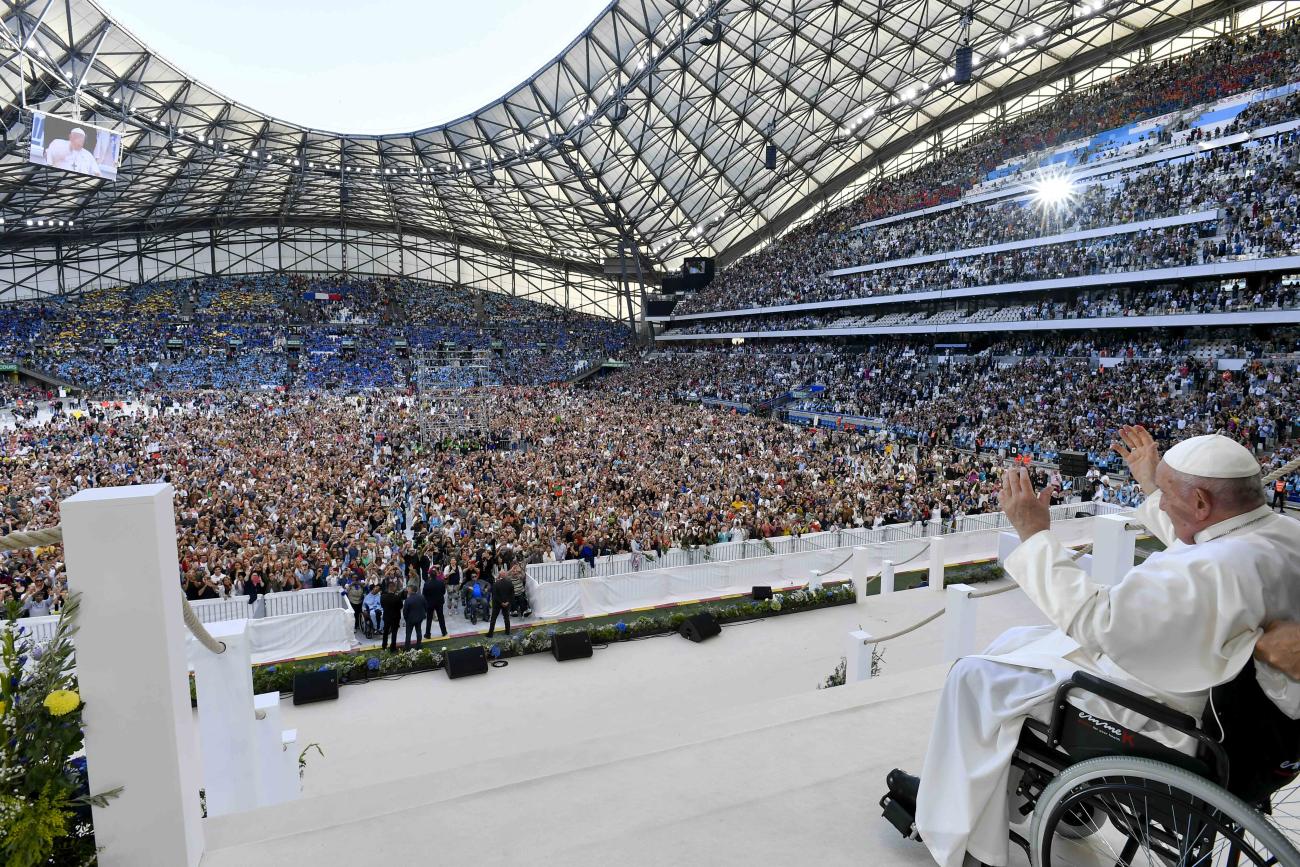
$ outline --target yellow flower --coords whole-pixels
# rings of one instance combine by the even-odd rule
[[[67,690],[55,690],[48,694],[43,703],[49,712],[54,716],[63,716],[77,709],[81,702],[78,692]]]
[[[0,701],[0,717],[4,714],[7,706],[4,701]]]

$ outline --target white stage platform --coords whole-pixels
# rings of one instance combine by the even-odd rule
[[[918,768],[942,679],[942,619],[888,648],[883,678],[821,692],[815,688],[837,665],[850,629],[907,625],[943,605],[943,595],[918,589],[847,606],[728,627],[720,637],[696,646],[675,636],[614,645],[588,660],[559,664],[549,656],[524,657],[480,677],[450,682],[441,671],[343,688],[339,702],[285,709],[284,725],[299,729],[299,744],[320,742],[326,757],[311,756],[303,801],[207,821],[208,850],[203,867],[225,867],[309,863],[316,867],[424,859],[481,864],[659,865],[682,859],[717,865],[813,863],[835,865],[930,863],[924,849],[901,839],[878,815],[884,776],[894,766]],[[1010,625],[1042,622],[1041,614],[1018,592],[983,601],[978,631],[982,643]]]

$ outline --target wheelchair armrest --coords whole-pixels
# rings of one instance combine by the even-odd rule
[[[1200,733],[1196,718],[1084,671],[1076,671],[1071,678],[1058,689],[1057,707],[1064,703],[1071,689],[1080,689],[1086,691],[1138,713],[1154,721],[1188,734]],[[1054,720],[1060,714],[1054,714],[1053,731],[1060,731]]]
[[[1227,784],[1229,763],[1227,754],[1221,745],[1201,730],[1196,719],[1186,714],[1083,671],[1076,671],[1069,680],[1058,686],[1050,724],[1050,742],[1054,747],[1060,745],[1065,725],[1068,694],[1073,690],[1085,691],[1140,714],[1157,723],[1166,726],[1190,737],[1196,742],[1200,751],[1208,757],[1208,766],[1222,786]]]

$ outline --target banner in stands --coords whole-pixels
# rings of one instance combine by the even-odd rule
[[[32,164],[47,166],[87,176],[116,180],[121,152],[121,134],[76,120],[49,115],[42,112],[33,112],[29,160]]]

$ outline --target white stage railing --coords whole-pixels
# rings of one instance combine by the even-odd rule
[[[528,578],[529,601],[536,616],[544,618],[598,616],[641,607],[692,601],[719,596],[747,593],[755,586],[785,587],[807,583],[815,572],[827,578],[848,577],[860,587],[867,578],[878,574],[889,560],[900,573],[997,557],[1001,528],[997,526],[925,538],[907,538],[872,541],[893,528],[818,534],[820,539],[786,537],[768,541],[808,544],[798,551],[645,570],[635,573],[537,581],[531,574]],[[1094,517],[1074,518],[1065,516],[1094,509],[1071,505],[1054,508],[1053,530],[1066,546],[1091,542]],[[811,547],[815,544],[829,544],[831,536],[850,544],[837,547]],[[935,558],[931,546],[943,549]],[[1101,507],[1098,511],[1112,512],[1114,507]]]
[[[251,664],[261,664],[315,654],[346,651],[355,645],[352,612],[335,608],[247,620],[247,627]],[[192,670],[199,650],[198,643],[191,637],[186,638],[187,661]]]
[[[339,608],[351,610],[340,587],[325,587],[265,594],[265,616],[270,617],[330,610]],[[247,596],[235,596],[227,599],[200,600],[191,602],[191,606],[201,621],[205,623],[247,619],[253,616],[253,606],[249,605]]]
[[[600,578],[661,569],[699,565],[880,543],[927,538],[936,534],[937,525],[929,522],[915,522],[910,524],[895,524],[873,529],[860,528],[723,543],[688,549],[671,549],[659,555],[646,551],[640,555],[622,554],[597,558],[594,569],[580,560],[528,565],[525,570],[530,581],[540,584],[584,578]],[[973,530],[1005,528],[1011,526],[1002,512],[966,516],[958,519],[955,530],[942,530],[941,534],[969,532]],[[1089,502],[1052,507],[1052,520],[1057,521],[1071,518],[1078,512],[1099,515],[1124,511],[1123,507],[1109,504]]]

